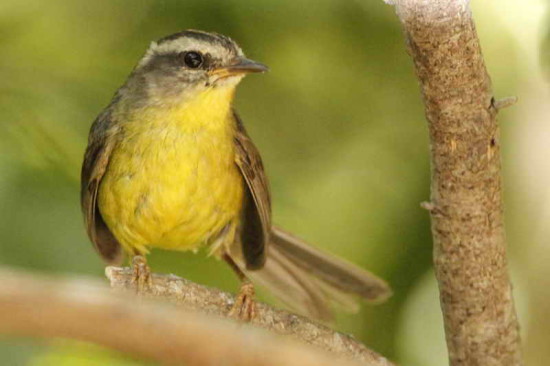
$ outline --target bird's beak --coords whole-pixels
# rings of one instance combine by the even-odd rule
[[[266,65],[243,57],[237,57],[233,59],[229,65],[219,67],[211,71],[210,70],[210,74],[220,76],[221,78],[226,77],[242,74],[267,72],[269,69]]]

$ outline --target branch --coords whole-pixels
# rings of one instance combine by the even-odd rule
[[[92,280],[48,278],[13,270],[0,269],[0,333],[30,336],[71,338],[95,343],[130,354],[165,364],[249,366],[265,366],[286,365],[291,366],[312,365],[331,366],[335,365],[350,366],[360,366],[354,361],[345,360],[327,352],[292,342],[248,326],[233,323],[215,317],[189,311],[184,311],[173,306],[124,294],[113,294],[112,290]],[[362,365],[391,365],[382,358],[373,357]]]
[[[252,325],[280,334],[290,336],[295,339],[327,351],[359,361],[369,365],[391,366],[392,364],[381,356],[370,350],[351,337],[334,331],[324,326],[317,324],[306,318],[283,311],[274,309],[263,303],[256,303],[256,317],[251,321]],[[173,275],[153,274],[153,286],[140,295],[168,300],[188,310],[195,311],[218,317],[226,317],[235,300],[233,295],[197,284]],[[106,274],[115,290],[135,291],[135,285],[131,283],[132,279],[132,272],[131,268],[107,267]]]
[[[491,90],[491,83],[484,64],[479,42],[467,0],[393,0],[393,4],[402,23],[408,46],[422,90],[431,141],[432,181],[431,202],[422,205],[431,213],[434,248],[434,264],[439,285],[450,363],[454,366],[464,365],[473,366],[490,365],[509,366],[522,364],[518,326],[507,268],[505,235],[503,219],[499,133],[496,116],[499,109],[512,104],[514,98],[495,102]]]

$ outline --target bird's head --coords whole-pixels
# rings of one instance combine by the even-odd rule
[[[266,65],[247,59],[238,45],[231,38],[218,34],[192,30],[187,30],[182,32],[167,36],[151,44],[149,48],[134,70],[127,84],[133,95],[164,102],[176,99],[180,100],[190,98],[206,90],[220,88],[234,89],[246,74],[251,73],[264,72],[268,70]]]

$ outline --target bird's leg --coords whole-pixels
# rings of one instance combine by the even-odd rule
[[[241,286],[235,302],[230,310],[228,315],[233,318],[243,321],[248,322],[254,319],[256,315],[255,290],[253,284],[240,269],[233,260],[233,259],[226,254],[222,257],[230,266],[234,270],[241,281]]]
[[[136,284],[136,293],[140,294],[145,292],[145,290],[152,287],[152,282],[151,271],[144,256],[140,255],[135,255],[132,260],[133,274],[132,280],[132,284]]]
[[[246,279],[242,282],[239,293],[229,313],[229,316],[242,321],[248,322],[254,319],[256,315],[255,291],[253,283],[250,280]]]

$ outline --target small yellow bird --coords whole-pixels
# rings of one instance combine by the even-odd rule
[[[185,251],[210,246],[211,253],[229,263],[243,281],[240,294],[232,312],[240,318],[251,318],[254,309],[252,280],[265,286],[294,310],[314,318],[326,319],[331,316],[330,302],[346,305],[355,304],[354,293],[368,300],[377,300],[389,296],[390,290],[384,281],[352,264],[319,251],[271,224],[271,206],[268,184],[260,156],[232,107],[236,86],[246,74],[268,71],[265,65],[247,59],[238,45],[226,36],[194,30],[188,30],[162,38],[151,45],[106,109],[98,116],[91,128],[81,174],[81,203],[88,234],[100,255],[109,263],[119,263],[124,252],[133,257],[135,280],[142,285],[149,283],[149,270],[144,259],[150,248]]]

